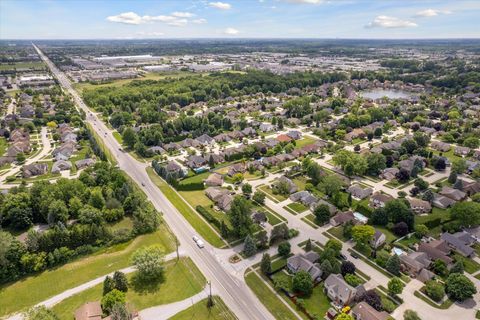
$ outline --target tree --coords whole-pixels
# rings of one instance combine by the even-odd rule
[[[314,213],[316,221],[320,224],[324,224],[328,222],[330,218],[330,210],[327,204],[321,204],[317,206],[316,206],[314,210]]]
[[[397,277],[393,277],[388,283],[388,290],[391,295],[395,295],[399,294],[403,291],[404,285],[402,281]]]
[[[287,241],[283,241],[285,242],[280,243],[278,247],[278,252],[281,256],[285,257],[289,255],[291,251],[291,246],[289,242]]]
[[[390,221],[394,223],[402,222],[402,221],[406,223],[409,231],[414,229],[414,215],[409,207],[408,202],[403,199],[393,199],[395,200],[388,201],[385,206],[385,211],[388,216]]]
[[[462,261],[460,260],[455,263],[450,270],[450,273],[454,273],[463,274],[464,272],[464,265]]]
[[[415,230],[415,236],[420,239],[425,236],[426,236],[429,230],[424,224],[418,224],[420,225],[416,225]]]
[[[53,225],[57,222],[59,222],[66,223],[68,219],[69,215],[68,210],[63,200],[55,200],[49,205],[48,210],[47,222],[51,225]]]
[[[128,281],[125,274],[123,272],[119,271],[115,271],[113,275],[113,281],[115,289],[116,289],[123,292],[127,292],[128,290]]]
[[[453,187],[455,189],[459,190],[463,190],[463,181],[461,179],[457,179],[454,184]]]
[[[377,176],[380,172],[386,168],[386,158],[383,154],[371,153],[365,158],[368,164],[368,166],[367,173],[373,176]]]
[[[244,237],[250,233],[253,223],[251,217],[251,205],[249,201],[243,197],[237,195],[232,202],[230,210],[228,216],[232,226],[232,233],[239,237]]]
[[[320,190],[330,197],[337,193],[344,187],[344,183],[341,179],[340,177],[335,174],[330,174],[332,175],[328,175],[323,178],[322,182],[320,182],[318,186]]]
[[[115,284],[113,280],[110,276],[106,276],[103,283],[103,295],[105,295],[114,289],[115,289]]]
[[[452,161],[451,168],[451,172],[457,174],[461,174],[465,172],[467,170],[468,166],[466,160],[462,158],[463,159],[456,159]],[[452,183],[456,182],[455,181],[451,182],[449,178],[449,182]]]
[[[452,170],[449,175],[448,180],[449,183],[454,184],[457,180],[457,174],[456,172]]]
[[[446,264],[443,260],[437,259],[433,262],[432,267],[432,271],[441,276],[445,276],[447,275],[449,271]]]
[[[362,299],[371,306],[378,311],[382,311],[382,302],[380,297],[374,289],[373,289],[365,292]]]
[[[354,320],[353,316],[346,313],[342,313],[338,314],[335,318],[335,320]]]
[[[480,145],[480,139],[475,137],[469,137],[464,140],[463,145],[472,149],[475,149],[479,147]]]
[[[400,274],[400,261],[399,257],[395,254],[394,254],[387,260],[385,268],[391,273],[397,276],[401,275]]]
[[[129,312],[124,304],[120,303],[117,303],[112,306],[110,313],[110,316],[112,320],[132,320],[132,316],[130,312]]]
[[[102,309],[105,313],[110,314],[114,305],[117,304],[125,304],[126,300],[126,294],[116,289],[114,289],[108,293],[104,296],[102,297],[101,302]]]
[[[312,244],[310,238],[309,238],[306,243],[305,246],[305,250],[306,252],[310,252],[312,249]]]
[[[445,290],[444,285],[434,280],[430,280],[425,283],[426,284],[425,289],[426,294],[435,301],[439,302],[440,301],[442,300],[445,295]]]
[[[373,238],[375,231],[374,227],[373,227],[369,225],[357,225],[352,228],[352,236],[353,240],[359,245],[362,246],[367,246]]]
[[[421,178],[417,178],[416,180],[415,178],[414,185],[421,191],[423,191],[427,189],[429,185],[427,181],[426,181]]]
[[[396,236],[402,237],[408,234],[408,226],[404,221],[397,223],[394,225],[392,229]]]
[[[451,217],[458,222],[460,227],[474,227],[480,224],[480,203],[472,202],[457,202],[451,209]]]
[[[122,137],[123,141],[128,148],[133,149],[137,140],[137,136],[133,129],[130,127],[126,127],[128,128],[125,128],[122,134]]]
[[[252,186],[250,184],[246,183],[242,185],[242,190],[243,194],[248,196],[249,195],[252,193]]]
[[[477,291],[475,285],[465,276],[461,274],[455,273],[450,274],[445,283],[446,285],[446,292],[452,300],[457,301],[463,301],[472,297]]]
[[[446,162],[444,158],[442,156],[441,158],[437,158],[434,164],[434,166],[437,171],[441,171],[445,170],[446,166]]]
[[[285,240],[289,238],[288,233],[289,235],[289,230],[287,225],[284,223],[274,226],[273,228],[270,235],[270,244],[272,244],[279,240]]]
[[[135,251],[132,258],[132,261],[138,271],[138,275],[140,280],[147,281],[157,281],[163,277],[164,271],[164,257],[163,250],[158,246],[152,246],[141,248]]]
[[[292,285],[292,290],[295,292],[301,293],[303,295],[307,295],[307,296],[311,294],[313,287],[313,281],[310,274],[307,272],[302,270],[298,272],[293,276]]]
[[[254,201],[261,205],[263,205],[265,202],[266,195],[263,192],[259,191],[255,191],[252,198],[253,200]]]
[[[261,263],[260,267],[262,272],[267,275],[271,273],[272,272],[271,259],[269,254],[268,253],[264,253],[262,257]]]
[[[355,274],[356,268],[354,264],[352,262],[348,261],[342,261],[341,268],[341,273],[344,277],[347,274]]]
[[[18,152],[20,153],[17,153],[16,157],[16,161],[21,164],[22,163],[26,160],[26,157],[24,153],[22,152]]]
[[[374,225],[384,226],[388,224],[389,220],[389,216],[388,215],[383,207],[381,207],[374,210],[372,215],[371,218],[371,223]]]
[[[333,239],[329,239],[325,245],[325,250],[332,250],[334,257],[338,257],[342,249],[342,244],[340,241]]]
[[[256,245],[254,241],[249,234],[245,237],[244,244],[244,250],[243,250],[246,257],[249,257],[254,256],[257,250]]]
[[[405,310],[403,318],[405,320],[422,320],[415,311],[411,310]]]
[[[23,315],[23,319],[28,320],[57,320],[59,319],[57,315],[50,309],[49,309],[44,306],[38,306],[30,309]]]
[[[427,201],[431,203],[434,199],[434,195],[432,191],[433,190],[428,189],[423,193],[422,198],[422,200]]]
[[[398,182],[402,184],[407,182],[410,178],[410,173],[404,168],[400,168],[400,169],[396,174],[395,176],[398,181]]]
[[[322,276],[323,278],[327,278],[332,272],[333,274],[333,267],[330,261],[331,260],[325,259],[321,262],[320,268],[322,271]]]

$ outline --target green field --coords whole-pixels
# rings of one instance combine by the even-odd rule
[[[157,232],[140,236],[129,242],[113,246],[99,251],[94,254],[51,270],[46,271],[36,275],[28,277],[7,285],[0,287],[0,317],[15,312],[23,310],[64,291],[96,278],[117,270],[124,268],[130,265],[130,259],[133,252],[138,248],[151,245],[158,245],[164,248],[165,253],[173,251],[173,245],[168,229],[162,224]]]
[[[251,272],[245,276],[246,283],[255,294],[257,297],[271,313],[276,319],[281,320],[296,320],[297,318],[284,304],[267,286],[262,280],[262,279],[253,272]]]
[[[208,299],[201,300],[192,306],[180,312],[169,319],[170,320],[189,320],[193,319],[200,320],[221,320],[238,319],[228,308],[219,296],[214,296],[213,299],[214,303],[213,307],[209,309],[207,306]]]
[[[265,193],[268,198],[275,202],[281,202],[287,199],[286,197],[280,194],[273,194],[273,193],[272,189],[268,186],[265,186],[265,185],[258,188],[259,190]]]
[[[323,290],[323,282],[314,288],[311,295],[307,298],[304,298],[305,305],[305,309],[312,315],[314,314],[319,315],[324,315],[330,307],[330,302]]]
[[[302,203],[296,202],[294,202],[286,206],[287,207],[292,210],[298,214],[303,212],[307,210],[308,208],[304,205]]]
[[[129,284],[129,290],[126,296],[127,304],[135,310],[138,311],[151,307],[183,300],[188,298],[200,292],[206,284],[206,280],[192,261],[188,258],[183,258],[178,261],[172,260],[165,263],[165,277],[164,281],[159,283],[145,286],[136,284],[132,281],[133,274],[128,274]],[[102,296],[103,284],[100,284],[68,298],[53,307],[53,311],[58,315],[60,319],[71,319],[76,309],[87,302],[100,300]]]
[[[148,174],[150,178],[157,186],[160,190],[175,207],[195,229],[204,239],[214,246],[219,248],[225,245],[224,241],[217,235],[207,222],[206,222],[189,206],[185,202],[175,191],[154,172],[153,168],[149,167],[150,168],[146,168]]]
[[[307,145],[309,145],[315,143],[317,140],[313,138],[306,136],[299,140],[296,140],[295,143],[296,148],[301,148]]]
[[[44,69],[47,67],[46,66],[43,62],[39,61],[40,62],[18,62],[13,64],[9,64],[5,63],[0,64],[0,70],[2,71],[6,70],[21,69],[36,69],[36,70],[40,69]]]
[[[5,138],[4,137],[0,137],[0,156],[2,156],[6,151],[7,147],[7,143]]]

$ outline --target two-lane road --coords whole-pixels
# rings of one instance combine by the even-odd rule
[[[87,115],[86,120],[95,130],[115,157],[120,168],[126,172],[138,185],[142,185],[143,189],[150,200],[159,211],[163,212],[164,219],[177,237],[182,246],[182,250],[193,260],[224,301],[239,319],[275,319],[259,301],[246,285],[242,278],[237,278],[228,272],[215,257],[214,248],[207,244],[204,249],[199,249],[191,238],[196,232],[177,210],[150,180],[145,169],[147,165],[134,160],[128,153],[121,152],[121,146],[112,135],[112,131],[89,110],[79,95],[73,88],[69,80],[64,73],[57,68],[41,51],[38,47],[34,45],[38,53],[59,81],[62,87],[72,95],[79,108],[85,111]]]

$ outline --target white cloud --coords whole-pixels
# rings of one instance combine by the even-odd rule
[[[386,16],[380,15],[382,16],[378,16],[371,22],[369,23],[364,27],[369,28],[374,28],[378,27],[383,28],[398,28],[417,27],[418,25],[412,21],[404,20],[394,17]]]
[[[309,4],[319,4],[324,2],[324,0],[287,0],[287,1],[292,3]]]
[[[143,23],[142,17],[133,12],[126,12],[115,16],[111,16],[107,17],[107,20],[111,22],[115,22],[120,23],[137,25]]]
[[[440,15],[445,14],[451,14],[452,12],[453,11],[446,10],[428,9],[417,12],[415,15],[417,17],[431,17]]]
[[[195,15],[189,12],[173,12],[171,15],[175,17],[184,18],[190,18],[194,16]]]
[[[234,28],[228,27],[230,28],[226,28],[224,31],[224,34],[231,35],[237,35],[239,32],[240,31]]]
[[[231,9],[231,5],[229,3],[219,2],[211,2],[210,1],[209,6],[215,8],[222,10],[227,10]]]
[[[144,24],[148,23],[161,22],[166,24],[172,26],[182,27],[188,24],[189,20],[187,18],[193,17],[194,14],[187,12],[174,12],[170,15],[164,15],[152,16],[144,15],[146,16],[141,16],[133,12],[126,12],[118,15],[112,16],[107,17],[106,20],[112,22],[127,24],[136,25]],[[198,23],[204,23],[207,21],[204,19],[197,19],[191,22]]]
[[[138,36],[145,37],[157,37],[162,36],[165,34],[161,32],[147,32],[141,31],[136,33]]]
[[[198,19],[192,20],[193,23],[198,24],[203,24],[207,23],[207,20],[202,18]]]

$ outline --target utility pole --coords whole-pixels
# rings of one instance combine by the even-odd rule
[[[211,285],[211,281],[208,281],[209,289],[209,295],[208,300],[207,307],[210,308],[214,306],[214,302],[212,296]]]
[[[179,259],[179,243],[178,239],[174,234],[175,240],[176,248],[177,262]]]

